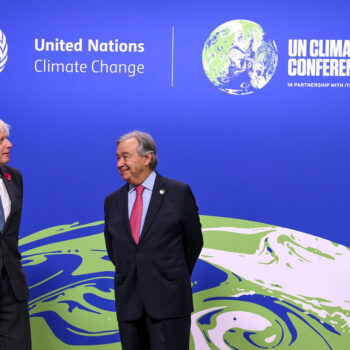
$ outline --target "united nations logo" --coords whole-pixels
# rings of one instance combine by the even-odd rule
[[[230,94],[239,95],[251,94],[256,91],[263,88],[271,79],[276,69],[278,60],[277,49],[275,42],[264,38],[265,34],[262,27],[258,24],[247,20],[232,20],[221,25],[214,30],[206,41],[203,49],[202,58],[203,66],[206,74],[210,81],[222,91]]]
[[[8,47],[4,33],[0,30],[0,72],[2,72],[4,68],[8,58]]]

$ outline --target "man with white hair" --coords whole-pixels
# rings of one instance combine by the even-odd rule
[[[10,152],[12,145],[8,138],[9,134],[9,125],[5,123],[0,119],[0,229],[0,350],[31,350],[31,342],[28,304],[29,292],[25,277],[21,263],[21,255],[18,249],[18,243],[19,231],[22,207],[23,189],[23,185],[21,173],[16,169],[6,165],[10,159]]]
[[[107,252],[116,269],[115,282],[116,308],[122,346],[123,350],[189,350],[189,343],[191,319],[190,315],[193,310],[191,283],[190,278],[203,245],[203,240],[197,206],[190,187],[183,183],[163,177],[155,171],[157,163],[157,150],[153,138],[147,133],[135,131],[119,137],[117,144],[117,167],[122,179],[127,182],[123,187],[109,195],[105,201],[105,235]]]

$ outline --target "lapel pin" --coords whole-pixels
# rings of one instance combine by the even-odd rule
[[[159,193],[162,195],[166,192],[165,191],[164,189],[160,189]]]

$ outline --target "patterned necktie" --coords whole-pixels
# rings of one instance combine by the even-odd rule
[[[5,223],[5,219],[3,207],[1,197],[0,195],[0,231],[2,231]]]
[[[130,217],[130,226],[132,234],[134,240],[138,245],[140,233],[141,220],[142,216],[143,204],[142,194],[145,188],[144,186],[137,186],[136,189],[136,199],[134,203]]]

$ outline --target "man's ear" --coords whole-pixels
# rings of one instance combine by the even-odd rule
[[[152,153],[147,153],[145,156],[145,164],[147,167],[150,163],[152,159]]]

